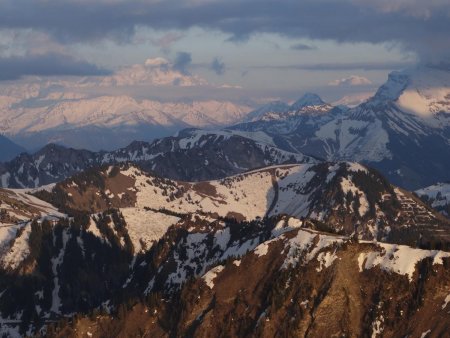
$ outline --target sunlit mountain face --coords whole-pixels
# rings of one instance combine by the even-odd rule
[[[414,1],[250,0],[244,2],[216,0],[125,1],[121,0],[11,1],[0,1],[0,337],[14,337],[446,337],[450,331],[450,39],[450,3]]]

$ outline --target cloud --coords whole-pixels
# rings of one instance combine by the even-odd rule
[[[91,63],[82,60],[78,60],[68,55],[53,53],[49,53],[47,54],[16,56],[4,57],[0,58],[0,80],[15,80],[25,76],[81,76],[106,75],[110,74],[110,71],[99,67]]]
[[[317,49],[317,47],[301,43],[298,43],[291,46],[291,49],[296,50],[304,51],[309,50],[313,50]]]
[[[145,66],[150,67],[161,67],[169,64],[169,61],[161,57],[157,57],[155,58],[150,58],[145,61]]]
[[[217,75],[223,75],[225,72],[226,68],[225,63],[220,60],[220,59],[216,57],[213,60],[210,67]]]
[[[239,85],[234,85],[226,84],[222,84],[224,85],[220,85],[219,88],[228,89],[242,89],[243,87]]]
[[[368,79],[364,77],[356,75],[351,75],[351,76],[344,78],[334,80],[329,82],[328,85],[333,86],[342,86],[340,85],[347,86],[358,86],[369,85],[373,83]]]
[[[174,32],[170,32],[165,34],[159,38],[155,40],[152,40],[153,44],[159,47],[166,53],[168,53],[173,45],[175,43],[184,37],[184,34]]]
[[[192,62],[192,58],[190,53],[186,52],[178,52],[174,60],[173,65],[173,69],[174,69],[185,75],[188,75],[189,73],[188,69]]]
[[[230,41],[244,41],[254,34],[273,33],[296,39],[303,38],[355,43],[361,42],[374,43],[394,43],[409,51],[415,51],[424,61],[450,58],[450,22],[449,18],[450,4],[449,0],[434,0],[430,1],[418,0],[301,0],[222,0],[208,1],[186,0],[144,1],[103,0],[87,2],[83,0],[52,0],[40,1],[18,0],[1,0],[0,5],[0,28],[11,29],[28,29],[44,31],[50,34],[61,43],[96,41],[100,39],[112,39],[125,42],[130,40],[138,27],[148,27],[159,31],[184,30],[195,27],[223,32],[230,35]]]
[[[278,65],[267,65],[253,66],[250,68],[257,69],[299,70],[320,71],[339,71],[362,70],[366,71],[379,70],[392,70],[405,68],[410,67],[413,63],[409,62],[357,62],[355,63],[326,63],[304,64]]]

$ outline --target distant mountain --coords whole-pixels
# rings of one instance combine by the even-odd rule
[[[355,93],[349,94],[332,103],[332,105],[337,106],[345,107],[349,108],[353,108],[363,103],[372,97],[375,94],[372,92],[364,92],[362,93]]]
[[[293,116],[301,115],[306,112],[313,112],[320,113],[327,112],[333,108],[333,107],[323,101],[318,95],[310,93],[305,93],[303,96],[291,105],[289,105],[281,101],[273,101],[247,114],[243,122],[253,122],[271,120],[286,119]]]
[[[93,150],[111,150],[123,147],[135,140],[143,140],[150,141],[157,138],[172,135],[177,131],[189,127],[220,127],[236,123],[242,120],[251,109],[249,106],[232,102],[228,100],[200,99],[179,99],[171,98],[151,99],[149,93],[198,88],[205,90],[219,90],[201,77],[180,72],[168,61],[161,58],[146,60],[145,64],[139,64],[123,68],[108,76],[66,80],[31,78],[21,82],[0,85],[0,132],[26,148],[34,150],[44,146],[49,143],[55,143],[71,147]],[[187,94],[181,97],[191,97]]]
[[[450,155],[450,71],[436,68],[423,67],[413,70],[391,73],[387,81],[372,98],[352,109],[329,108],[317,111],[316,107],[325,106],[312,106],[310,110],[301,109],[294,113],[267,113],[258,120],[236,125],[230,129],[263,132],[273,138],[276,146],[291,152],[299,152],[330,160],[346,160],[362,162],[380,170],[394,183],[406,188],[415,189],[440,181],[449,180]]]
[[[25,150],[25,149],[18,145],[2,135],[0,135],[0,162],[2,162],[7,161],[12,159],[19,154],[26,151]]]
[[[305,93],[302,97],[291,105],[290,110],[299,110],[305,107],[312,106],[320,106],[325,104],[325,103],[317,94],[311,93]]]
[[[261,119],[265,114],[270,113],[283,113],[289,111],[290,107],[288,104],[281,101],[274,101],[268,103],[249,113],[247,115],[244,119],[245,122],[249,122]]]
[[[94,152],[86,150],[79,150],[52,144],[45,147],[33,154],[24,153],[10,161],[0,165],[0,186],[14,188],[32,188],[60,181],[74,174],[96,166],[126,162],[137,163],[144,168],[155,172],[165,177],[182,180],[194,181],[221,178],[255,168],[269,165],[285,163],[317,163],[317,159],[297,153],[290,153],[272,146],[274,140],[262,133],[254,133],[223,131],[206,131],[192,129],[182,131],[176,136],[159,139],[151,143],[143,142],[134,142],[124,148],[109,152]]]

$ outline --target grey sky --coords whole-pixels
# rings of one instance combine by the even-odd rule
[[[135,1],[111,0],[4,0],[0,2],[0,72],[5,74],[0,79],[12,79],[25,75],[96,75],[134,63],[141,63],[148,57],[164,56],[172,60],[176,68],[185,73],[195,70],[211,82],[237,84],[252,90],[301,90],[312,87],[320,87],[332,80],[356,74],[368,78],[375,84],[383,81],[389,71],[416,62],[448,62],[450,56],[450,0],[244,0],[141,0]],[[263,78],[270,79],[270,83],[262,84]]]

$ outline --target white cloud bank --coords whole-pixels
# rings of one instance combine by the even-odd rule
[[[373,83],[368,79],[362,76],[355,75],[351,75],[351,76],[344,78],[334,80],[329,82],[328,85],[333,86],[358,86],[369,85]]]

